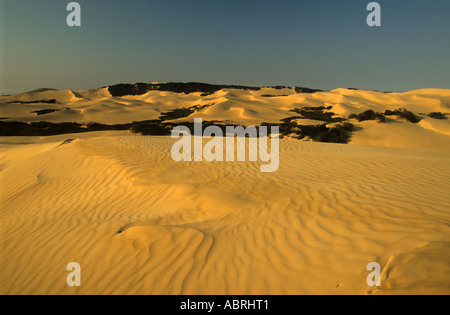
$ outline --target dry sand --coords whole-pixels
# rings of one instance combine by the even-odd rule
[[[450,294],[450,208],[448,200],[450,189],[450,145],[449,120],[439,121],[425,118],[418,125],[399,121],[388,125],[365,121],[348,145],[280,140],[280,169],[275,173],[260,173],[259,162],[174,162],[169,152],[174,141],[168,137],[143,137],[121,132],[105,132],[47,137],[0,137],[0,294],[437,294]],[[271,92],[221,91],[201,101],[219,104],[194,115],[249,124],[287,117],[290,107],[333,105],[336,113],[343,115],[368,109],[380,110],[406,107],[417,112],[450,111],[450,90],[425,90],[391,94],[341,89],[329,92],[263,98],[257,95]],[[22,94],[22,100],[56,98],[67,101],[71,108],[78,104],[80,121],[123,122],[152,113],[157,117],[165,109],[199,104],[199,96],[152,92],[140,97],[112,98],[103,89],[76,93],[65,91],[44,91],[45,95]],[[82,286],[74,289],[66,285],[67,263],[77,261],[82,267]],[[27,113],[30,105],[4,104],[12,98],[2,98],[1,116],[31,118]],[[382,287],[368,288],[366,265],[371,262],[379,262],[382,268]],[[279,95],[291,93],[282,89]]]

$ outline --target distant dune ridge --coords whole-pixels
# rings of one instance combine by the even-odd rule
[[[169,124],[163,134],[169,132],[173,125],[191,122],[196,118],[231,125],[240,125],[283,124],[289,119],[287,135],[299,128],[292,124],[317,126],[327,123],[327,128],[333,128],[335,120],[316,120],[317,116],[308,117],[298,114],[300,109],[322,107],[327,108],[323,113],[331,113],[337,120],[347,121],[357,126],[351,136],[350,143],[399,147],[422,147],[426,141],[427,146],[433,148],[443,148],[448,144],[445,140],[450,133],[450,121],[447,116],[450,112],[450,90],[438,89],[429,89],[417,90],[404,93],[389,93],[351,89],[339,89],[328,91],[296,87],[277,86],[273,87],[253,87],[196,83],[139,83],[135,84],[121,84],[98,89],[79,91],[61,91],[50,89],[41,89],[16,95],[0,97],[0,123],[15,122],[33,122],[93,124],[115,125],[162,119],[164,123]],[[374,120],[359,121],[347,118],[369,111],[380,114],[405,108],[418,117],[418,123],[413,125],[395,115],[386,116],[386,124],[380,125]],[[114,130],[129,130],[131,125],[108,128]],[[415,141],[403,141],[412,134]],[[104,130],[108,127],[96,129],[91,126],[91,130]],[[438,114],[430,117],[431,112]],[[442,119],[434,119],[442,115]],[[296,120],[290,118],[302,118]]]
[[[47,136],[0,136],[0,294],[415,294],[450,294],[450,207],[448,201],[450,186],[450,90],[427,89],[398,93],[341,89],[322,91],[288,87],[250,87],[155,83],[138,85],[125,85],[80,91],[37,90],[16,95],[0,97],[0,131],[8,124],[35,123],[33,131],[70,126],[76,133]],[[160,125],[190,124],[197,116],[206,122],[242,125],[279,124],[285,133],[280,143],[279,170],[273,173],[260,173],[260,162],[174,162],[170,151],[176,140],[166,136],[144,136],[128,131],[156,132]],[[75,261],[81,265],[81,287],[68,287],[66,265]],[[381,265],[381,287],[368,287],[366,266],[373,261]],[[325,140],[331,134],[351,129],[348,145],[298,140]],[[91,123],[128,127],[121,130],[107,130],[79,133],[78,128],[100,127]],[[138,123],[143,121],[155,121],[155,125]]]

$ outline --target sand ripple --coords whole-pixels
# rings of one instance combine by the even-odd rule
[[[257,162],[174,163],[170,156],[171,138],[135,136],[95,138],[71,141],[22,145],[3,145],[0,155],[1,211],[0,243],[2,248],[0,276],[0,293],[7,294],[331,294],[450,293],[449,280],[450,209],[448,205],[450,155],[449,151],[428,151],[311,143],[283,140],[280,145],[280,170],[274,174],[261,173]],[[367,263],[378,261],[383,268],[381,288],[373,289],[366,285]],[[66,287],[67,264],[73,261],[80,263],[82,270],[82,286],[77,288]]]

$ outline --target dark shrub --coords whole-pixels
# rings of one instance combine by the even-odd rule
[[[25,136],[29,135],[30,131],[31,128],[29,124],[22,122],[0,122],[0,136]]]
[[[269,98],[273,97],[285,97],[289,95],[276,95],[268,94],[264,94],[260,96],[263,97]]]
[[[310,93],[310,94],[318,92],[322,92],[322,90],[306,88],[304,87],[295,87],[294,89],[296,93]]]
[[[16,122],[0,122],[0,136],[42,136],[55,135],[69,133],[77,133],[83,131],[81,124],[67,122],[65,123],[60,123],[56,124],[47,122],[34,122],[30,123]]]
[[[273,87],[269,87],[277,90],[279,90],[289,88],[291,87],[283,86],[271,86]]]
[[[447,119],[446,114],[439,112],[433,112],[427,115],[430,116],[428,117],[435,119],[441,119],[439,120]]]
[[[77,123],[69,122],[57,123],[57,124],[46,122],[31,122],[31,126],[36,136],[56,135],[61,134],[74,133],[78,133],[82,131],[82,126]]]
[[[339,143],[347,143],[350,139],[350,131],[349,129],[353,130],[353,125],[348,123],[345,125],[337,125],[331,128],[327,127],[326,124],[311,126],[299,126],[300,131],[299,138],[301,139],[307,136],[316,142]]]
[[[420,120],[415,114],[405,109],[397,109],[393,111],[389,110],[386,110],[384,114],[386,116],[392,116],[394,115],[401,119],[404,119],[412,123],[418,123]]]
[[[318,107],[305,107],[301,108],[301,110],[310,111],[319,111],[330,110],[334,107],[330,106],[326,107],[324,106],[320,106]]]
[[[383,114],[374,112],[373,110],[368,110],[364,112],[359,114],[351,114],[349,117],[349,119],[355,119],[359,121],[359,122],[371,120],[378,120],[381,122],[385,122],[386,120],[385,116]]]
[[[351,132],[352,131],[354,131],[355,127],[352,123],[346,122],[342,122],[344,123],[341,123],[335,126],[335,128],[343,129],[343,130]]]
[[[180,108],[169,112],[162,113],[160,117],[158,118],[161,120],[173,120],[187,117],[196,111],[186,108]]]
[[[335,113],[331,112],[327,112],[324,110],[329,110],[333,108],[331,107],[325,107],[321,106],[323,107],[306,107],[299,109],[295,109],[291,110],[291,111],[301,115],[305,118],[315,120],[322,121],[330,123],[343,121],[345,119],[338,117],[334,118],[335,114]]]
[[[176,93],[183,93],[188,94],[193,93],[200,92],[205,95],[205,96],[226,88],[231,89],[235,89],[259,91],[260,89],[259,87],[255,87],[232,85],[217,85],[194,82],[186,83],[179,83],[169,82],[171,83],[149,84],[145,83],[127,84],[121,84],[110,86],[109,85],[108,89],[112,96],[119,97],[130,95],[142,95],[150,91],[168,91]]]
[[[171,134],[171,130],[170,126],[162,124],[160,121],[144,121],[142,122],[135,122],[131,124],[130,130],[134,133],[139,133],[143,135],[147,135],[162,136],[169,135]]]
[[[290,135],[290,136],[294,135],[294,138],[301,139],[308,137],[314,141],[319,142],[347,143],[351,137],[351,133],[354,129],[354,124],[347,122],[345,122],[338,124],[331,128],[327,127],[326,123],[318,125],[300,125],[293,121],[302,117],[295,116],[282,119],[280,124],[278,124],[280,132],[281,138]],[[263,123],[262,126],[271,126],[276,124]]]
[[[334,143],[348,143],[350,139],[350,135],[349,132],[344,129],[338,127],[334,127],[330,129],[325,133],[320,135],[322,136],[317,140],[315,141]]]
[[[37,110],[32,112],[32,113],[36,113],[38,116],[43,115],[49,114],[55,112],[60,111],[60,109],[45,109],[43,110]]]
[[[49,100],[45,100],[27,101],[13,101],[7,103],[9,104],[56,104],[57,102],[57,100],[55,99],[51,99]]]
[[[109,125],[97,123],[90,123],[86,125],[85,131],[89,131],[88,132],[93,131],[97,131],[116,130],[128,130],[131,128],[132,124],[121,124]]]
[[[162,113],[159,119],[164,121],[169,120],[173,120],[187,117],[192,114],[192,113],[197,112],[205,108],[212,106],[214,104],[209,104],[211,105],[202,105],[204,106],[199,105],[193,106],[189,108],[178,108],[173,110],[169,112]]]
[[[105,125],[97,123],[92,123],[85,126],[78,123],[68,122],[59,123],[41,122],[23,123],[25,122],[0,122],[0,136],[46,136],[63,134],[74,133],[80,133],[93,131],[114,130],[129,130],[132,124]]]

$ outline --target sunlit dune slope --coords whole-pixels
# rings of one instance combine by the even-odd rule
[[[274,173],[261,173],[257,162],[174,162],[169,154],[173,140],[167,137],[115,136],[111,134],[83,135],[77,140],[75,135],[41,138],[2,138],[0,149],[0,245],[2,249],[0,275],[0,293],[7,294],[337,294],[450,293],[450,210],[448,202],[450,167],[450,152],[419,149],[402,149],[280,140],[280,169]],[[382,287],[373,289],[366,284],[366,265],[378,261],[382,267]],[[78,262],[82,269],[82,287],[70,289],[66,284],[68,262]]]

